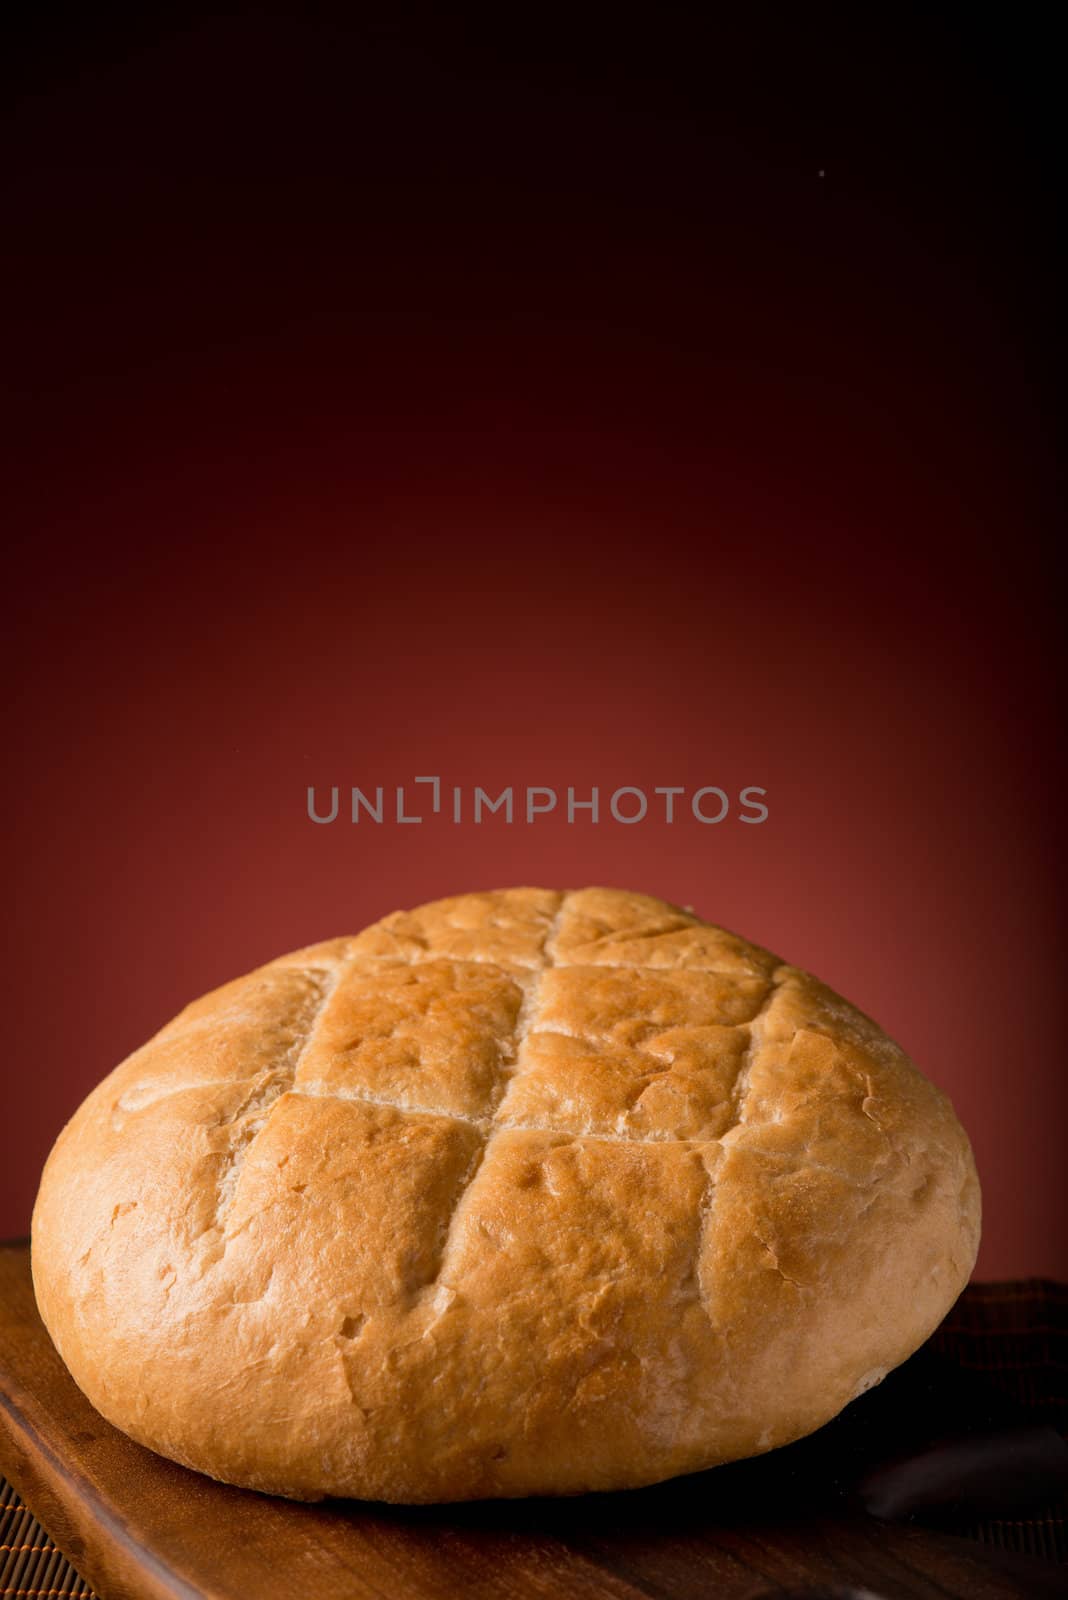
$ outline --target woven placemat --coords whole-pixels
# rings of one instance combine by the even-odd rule
[[[0,1595],[30,1597],[42,1596],[67,1597],[78,1600],[92,1600],[94,1592],[66,1560],[10,1484],[0,1478]]]
[[[931,1347],[966,1371],[976,1372],[1020,1406],[1026,1407],[1068,1436],[1068,1286],[1036,1279],[1013,1282],[971,1285],[932,1340]],[[0,1598],[93,1600],[94,1592],[66,1560],[13,1488],[0,1478]],[[989,1518],[956,1526],[953,1531],[998,1549],[1064,1563],[1068,1560],[1068,1505],[1029,1508],[1028,1517]]]

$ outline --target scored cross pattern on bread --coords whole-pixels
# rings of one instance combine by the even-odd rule
[[[811,977],[741,939],[652,897],[613,890],[518,890],[455,896],[286,957],[195,1002],[97,1089],[61,1138],[42,1185],[35,1223],[35,1271],[43,1314],[69,1367],[99,1410],[154,1449],[230,1481],[309,1498],[328,1493],[416,1501],[602,1488],[647,1482],[771,1447],[816,1427],[925,1338],[968,1278],[978,1240],[978,1193],[968,1145],[945,1100],[871,1021]],[[77,1182],[85,1196],[77,1219],[62,1210]],[[123,1369],[139,1351],[136,1384]]]

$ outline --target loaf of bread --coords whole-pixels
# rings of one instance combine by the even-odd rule
[[[33,1220],[33,1274],[41,1315],[73,1378],[104,1417],[148,1448],[226,1482],[307,1500],[338,1495],[404,1503],[567,1493],[642,1485],[772,1449],[816,1429],[905,1358],[933,1331],[968,1279],[978,1246],[979,1192],[970,1148],[947,1100],[875,1024],[812,977],[694,915],[647,895],[604,889],[563,892],[526,888],[443,899],[275,961],[193,1003],[91,1093],[59,1137],[43,1176]]]

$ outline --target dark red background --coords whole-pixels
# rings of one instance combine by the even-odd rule
[[[11,67],[8,322],[14,401],[5,431],[14,463],[5,806],[10,922],[1,1233],[25,1232],[41,1162],[62,1122],[99,1077],[191,996],[275,954],[451,890],[527,882],[624,884],[685,902],[813,969],[877,1017],[952,1096],[976,1146],[986,1196],[982,1275],[1068,1274],[1058,908],[1061,798],[1053,681],[1051,579],[1043,553],[1054,506],[1046,317],[1053,304],[1040,66],[1044,45],[921,17],[851,33],[814,11],[740,34],[665,11],[647,36],[618,17],[509,26],[395,14],[387,27],[239,7],[224,20],[124,26],[83,17],[25,40]],[[423,772],[469,786],[764,785],[772,815],[763,827],[564,822],[315,827],[304,818],[305,786],[400,784]]]

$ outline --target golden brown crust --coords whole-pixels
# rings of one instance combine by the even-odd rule
[[[196,1001],[95,1089],[60,1136],[45,1169],[33,1221],[33,1272],[42,1316],[74,1377],[104,1416],[151,1448],[223,1480],[302,1498],[341,1495],[409,1502],[630,1487],[765,1450],[816,1428],[923,1342],[968,1280],[979,1238],[979,1194],[969,1145],[947,1101],[874,1024],[814,979],[739,938],[651,897],[601,888],[566,893],[524,889],[460,896],[390,916],[362,933],[295,952]]]

